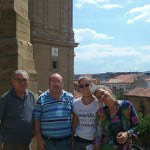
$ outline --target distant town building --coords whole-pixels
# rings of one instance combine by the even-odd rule
[[[149,77],[145,79],[145,81],[147,85],[148,88],[150,88],[150,77]]]
[[[139,75],[131,74],[127,75],[120,75],[110,79],[102,83],[107,86],[112,90],[118,89],[122,89],[125,93],[129,91],[131,89],[131,85],[135,82],[136,78],[138,78]]]
[[[130,90],[135,88],[136,87],[146,87],[147,85],[147,84],[144,79],[143,76],[144,75],[138,74],[122,74],[124,75],[119,75],[115,77],[103,82],[103,85],[105,85],[109,87],[117,97],[118,99],[122,99],[125,92],[126,93],[130,91]]]
[[[141,112],[145,115],[150,115],[150,108],[149,110],[150,104],[150,88],[145,88],[139,87],[134,89],[133,89],[128,92],[129,93],[124,94],[124,98],[131,101],[133,104],[137,112]]]
[[[76,99],[81,97],[82,95],[79,91],[75,90],[74,91],[74,98]]]
[[[74,79],[76,80],[81,76],[88,75],[92,77],[93,79],[97,79],[101,80],[101,84],[102,83],[105,81],[120,75],[136,74],[140,74],[143,72],[105,72],[107,73],[103,73],[89,74],[75,74]],[[147,73],[142,73],[145,74],[149,74]]]

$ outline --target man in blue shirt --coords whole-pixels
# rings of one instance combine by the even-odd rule
[[[63,79],[61,75],[57,74],[52,74],[49,79],[49,89],[39,96],[39,97],[36,104],[34,113],[35,127],[35,134],[37,139],[38,149],[39,150],[59,150],[61,149],[66,150],[70,150],[71,148],[71,122],[72,102],[73,98],[72,94],[67,92],[63,90]]]
[[[31,141],[33,134],[33,114],[35,99],[34,101],[34,96],[31,91],[27,90],[28,82],[29,81],[29,77],[27,72],[22,70],[15,70],[12,76],[12,82],[13,88],[2,96],[0,100],[0,117],[1,131],[3,144],[1,145],[3,146],[2,150],[27,150],[29,149],[29,145]]]

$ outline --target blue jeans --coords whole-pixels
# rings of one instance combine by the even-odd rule
[[[84,143],[74,142],[74,150],[86,150],[86,146],[89,144]]]
[[[46,139],[45,142],[46,142],[46,146],[45,150],[71,150],[71,138],[67,139],[65,139],[61,141],[54,141],[50,139]]]
[[[73,138],[75,139],[74,142],[74,150],[86,150],[86,147],[94,143],[92,142],[94,141],[90,140],[83,139],[77,136],[78,137]]]
[[[27,144],[12,144],[4,143],[2,150],[29,150],[29,145]]]

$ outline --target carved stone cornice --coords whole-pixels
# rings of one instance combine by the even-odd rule
[[[33,37],[32,42],[37,43],[35,42],[39,43],[50,44],[57,45],[66,46],[73,47],[77,47],[79,43],[76,43],[72,41],[66,41],[58,40],[48,39],[44,39],[34,38]]]

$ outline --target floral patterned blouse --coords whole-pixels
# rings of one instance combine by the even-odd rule
[[[133,106],[129,101],[122,100],[118,100],[118,109],[117,113],[113,116],[110,117],[110,115],[109,110],[107,106],[103,106],[103,107],[99,109],[97,116],[97,122],[98,122],[96,135],[95,138],[95,144],[101,145],[100,146],[100,150],[128,150],[130,149],[132,144],[132,140],[131,139],[125,144],[117,144],[116,137],[116,135],[120,132],[124,132],[128,131],[132,137],[137,137],[138,120],[137,115]]]

